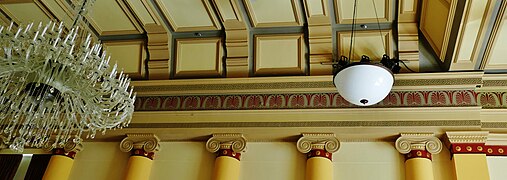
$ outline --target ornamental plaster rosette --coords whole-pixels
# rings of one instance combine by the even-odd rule
[[[123,139],[120,143],[120,150],[123,152],[129,152],[134,149],[141,149],[147,152],[152,152],[159,151],[160,149],[160,143],[159,145],[160,140],[156,135],[147,133],[140,133],[138,134],[127,134],[127,137]]]
[[[334,134],[322,133],[304,133],[301,138],[297,141],[297,149],[302,153],[307,153],[315,149],[322,149],[327,151],[328,152],[332,153],[337,152],[340,147],[340,143]]]
[[[231,149],[233,152],[238,153],[245,152],[246,150],[246,139],[242,134],[232,133],[220,133],[218,134],[213,134],[211,138],[207,141],[206,145],[206,149],[210,152],[214,153],[221,149]]]
[[[443,145],[441,141],[436,137],[435,137],[433,133],[402,133],[398,139],[396,140],[395,145],[396,149],[402,154],[406,154],[413,150],[425,150],[431,153],[432,154],[437,154],[441,152]]]

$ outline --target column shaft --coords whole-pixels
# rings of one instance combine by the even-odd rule
[[[333,166],[332,161],[328,159],[323,157],[312,157],[307,160],[306,167],[306,180],[333,180]]]
[[[432,166],[432,162],[430,159],[424,158],[413,158],[405,161],[405,174],[406,180],[433,180],[434,178]]]
[[[216,158],[215,162],[213,175],[212,180],[237,180],[239,179],[240,169],[240,161],[237,159],[232,157],[226,156],[220,156]]]
[[[74,160],[72,158],[62,155],[53,155],[50,160],[43,177],[43,180],[67,180],[69,177],[73,164]]]
[[[149,179],[153,162],[154,161],[146,157],[140,156],[131,156],[129,159],[127,167],[126,180],[140,180]]]
[[[490,180],[486,156],[485,154],[454,154],[452,159],[453,165],[455,172],[455,176],[456,180]]]

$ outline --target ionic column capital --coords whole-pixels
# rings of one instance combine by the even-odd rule
[[[340,143],[333,133],[303,133],[301,138],[297,141],[297,149],[302,153],[308,153],[313,150],[324,150],[330,153],[332,153],[337,152],[340,147]]]
[[[433,133],[402,133],[398,139],[396,140],[395,145],[396,149],[402,154],[407,154],[411,152],[411,151],[415,151],[419,150],[426,151],[432,154],[439,154],[442,149],[442,142],[436,137],[435,137]]]
[[[215,133],[217,134],[213,134],[211,138],[207,141],[206,145],[206,149],[210,152],[215,153],[222,149],[232,150],[233,152],[238,153],[245,152],[246,150],[246,139],[242,134],[236,133]]]
[[[72,140],[67,141],[65,144],[56,144],[54,140],[49,140],[42,146],[42,150],[49,152],[49,151],[53,151],[54,156],[55,155],[62,155],[74,159],[75,155],[79,152],[83,150],[84,148],[81,142],[83,140],[79,139],[78,141]]]
[[[152,153],[160,150],[160,140],[155,134],[145,133],[136,133],[134,134],[126,134],[127,138],[126,136],[120,143],[120,150],[123,152],[129,152],[133,150],[134,149],[142,150],[148,153]]]

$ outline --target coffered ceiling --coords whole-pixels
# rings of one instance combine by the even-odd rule
[[[198,107],[203,109],[197,113],[188,111],[159,115],[156,120],[174,124],[190,119],[201,122],[203,114],[216,116],[219,111],[212,111],[207,103],[215,103],[207,95],[217,95],[220,113],[235,113],[233,118],[241,118],[237,111],[228,111],[226,103],[238,98],[245,102],[245,111],[247,102],[262,102],[265,107],[270,107],[270,98],[280,95],[284,102],[297,102],[298,93],[329,93],[333,90],[331,82],[332,69],[331,62],[345,56],[358,60],[361,55],[366,55],[377,62],[384,54],[400,58],[413,72],[402,66],[402,74],[396,75],[397,81],[393,91],[404,91],[393,95],[392,103],[383,101],[390,108],[402,105],[443,106],[430,96],[437,92],[420,93],[420,99],[414,97],[413,92],[422,90],[447,92],[445,101],[450,107],[492,104],[493,109],[507,104],[504,94],[471,92],[477,90],[486,91],[502,89],[507,79],[502,75],[482,77],[483,73],[466,74],[460,71],[484,71],[488,73],[503,73],[507,71],[507,57],[503,53],[507,51],[507,0],[475,0],[471,1],[449,0],[358,0],[356,5],[357,11],[354,27],[354,0],[97,0],[81,25],[102,42],[113,59],[134,79],[141,96],[135,107],[146,108],[168,106],[173,107],[167,96],[176,97],[174,103],[181,107],[195,108],[192,103],[204,101]],[[0,0],[0,24],[6,26],[13,22],[15,26],[32,22],[63,21],[66,27],[71,27],[76,12],[77,0]],[[348,107],[336,104],[341,99],[337,98],[322,106],[317,104],[311,108]],[[464,105],[453,96],[463,90],[470,102]],[[134,121],[138,127],[144,127],[138,119],[147,117],[146,113],[136,113]],[[300,97],[301,102],[315,103],[314,94]],[[252,97],[238,94],[265,94],[274,92],[281,94]],[[291,113],[284,110],[273,112],[281,117]],[[209,131],[198,127],[200,131],[194,136],[201,136]],[[248,116],[247,121],[255,121],[259,114]],[[452,117],[452,109],[444,112],[446,118]],[[417,109],[425,114],[435,109]],[[168,116],[178,119],[168,121],[162,120]],[[461,78],[463,83],[453,84],[454,80]],[[359,119],[354,113],[346,118]],[[307,110],[316,115],[321,111]],[[307,120],[312,118],[305,116],[296,116]],[[186,139],[195,135],[180,135]],[[402,118],[411,117],[407,111]],[[338,96],[327,94],[327,99]],[[430,116],[436,121],[442,117]],[[355,37],[351,49],[352,33]],[[162,96],[154,100],[150,96]],[[235,85],[233,89],[227,88],[231,84]],[[471,109],[479,113],[480,108]],[[441,72],[436,74],[427,72]]]

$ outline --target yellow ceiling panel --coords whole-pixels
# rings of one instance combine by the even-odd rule
[[[299,1],[293,0],[256,0],[254,1],[250,0],[244,0],[251,21],[254,27],[266,27],[289,26],[302,26],[299,7]]]
[[[507,52],[507,22],[506,24],[507,18],[507,3],[504,2],[499,14],[501,19],[497,21],[493,30],[493,40],[492,46],[489,50],[490,52],[486,55],[487,63],[485,69],[507,69],[507,56],[505,56],[505,52]]]
[[[0,5],[0,9],[5,12],[8,16],[12,18],[12,20],[18,24],[22,23],[27,24],[25,23],[36,22],[47,22],[51,20],[36,4],[32,2],[33,3],[22,3],[2,4]]]
[[[255,75],[300,75],[304,74],[305,67],[303,44],[303,34],[282,34],[278,35],[255,35],[254,56],[254,63]]]
[[[447,46],[445,45],[449,41],[444,39],[448,35],[450,30],[449,15],[452,13],[451,8],[448,3],[438,0],[433,1],[422,1],[422,7],[420,29],[426,38],[433,49],[440,58],[441,61],[444,61],[444,57]]]
[[[142,32],[141,27],[137,26],[137,22],[125,12],[117,1],[120,0],[99,0],[94,3],[91,11],[88,15],[87,19],[91,22],[90,23],[100,35],[111,35],[134,34],[141,34]]]
[[[175,77],[220,77],[222,74],[222,60],[223,52],[220,38],[215,38],[197,39],[192,38],[188,39],[177,39],[176,47],[175,64]]]
[[[154,18],[152,15],[151,9],[147,3],[146,1],[132,0],[126,0],[126,2],[129,6],[134,12],[135,14],[140,20],[143,25],[150,24],[159,24],[159,23],[155,16]]]
[[[175,32],[196,31],[213,30],[217,30],[221,29],[221,27],[215,16],[210,3],[206,0],[156,0],[157,5],[159,6],[163,13],[165,17],[169,22],[172,28]]]
[[[356,14],[356,23],[377,23],[377,17],[379,18],[379,22],[385,22],[392,21],[391,14],[391,0],[373,0],[375,1],[358,0],[356,6],[357,9]],[[354,7],[354,1],[350,0],[335,0],[336,23],[341,24],[352,24]]]
[[[110,65],[114,65],[114,63],[118,63],[118,69],[122,70],[129,75],[134,78],[139,78],[143,77],[144,73],[144,61],[146,58],[146,51],[144,47],[144,42],[141,40],[136,40],[134,41],[112,41],[103,43],[105,49],[107,53],[111,56]]]
[[[74,15],[68,8],[65,4],[66,2],[63,0],[40,0],[41,4],[42,2],[44,6],[48,8],[48,9],[59,21],[63,21],[65,26],[69,28],[72,24],[74,19],[73,18]]]
[[[354,32],[354,36],[353,51],[351,55],[352,61],[356,61],[360,60],[362,55],[369,56],[371,60],[380,60],[385,53],[392,57],[393,53],[392,42],[392,38],[391,31],[383,31],[381,36],[380,31],[374,30],[368,31],[358,31]],[[339,56],[343,56],[348,57],[349,53],[350,46],[351,32],[337,32],[337,39]]]

